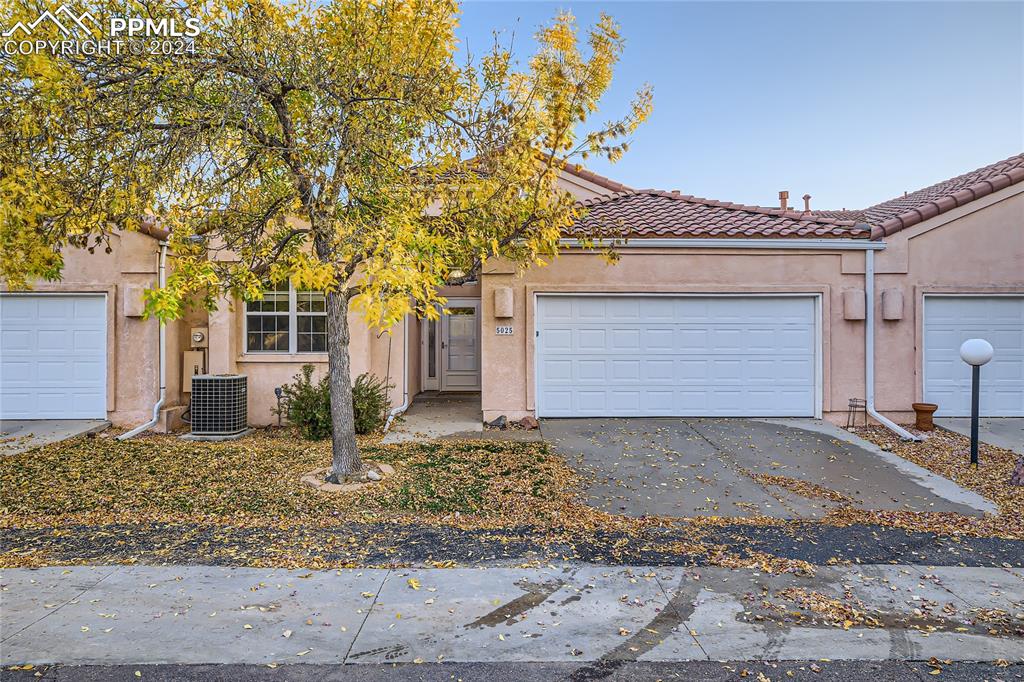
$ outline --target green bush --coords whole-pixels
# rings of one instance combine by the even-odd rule
[[[302,436],[309,440],[319,440],[331,437],[331,422],[329,377],[326,373],[318,382],[311,381],[315,366],[308,364],[303,366],[300,374],[295,375],[293,383],[282,386],[285,405],[282,409],[289,422],[298,427]],[[387,393],[390,386],[385,381],[365,372],[357,378],[353,390],[354,429],[357,434],[366,434],[378,430],[383,426],[387,413]]]
[[[390,385],[383,380],[368,373],[364,373],[357,378],[353,388],[353,409],[356,434],[367,434],[378,430],[382,428],[386,420],[388,404],[387,395]]]
[[[316,384],[312,380],[314,365],[307,364],[302,367],[301,373],[294,376],[294,383],[282,386],[285,406],[282,410],[290,423],[298,427],[303,437],[309,440],[319,440],[331,437],[331,429],[329,377],[326,373]]]

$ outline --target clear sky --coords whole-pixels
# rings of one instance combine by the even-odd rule
[[[507,39],[514,31],[516,51],[523,57],[533,50],[532,34],[561,8],[571,10],[585,26],[605,10],[620,22],[627,47],[612,87],[604,99],[601,120],[622,114],[633,91],[645,81],[654,85],[654,114],[634,138],[630,152],[617,165],[590,159],[589,168],[636,188],[678,189],[688,194],[748,204],[776,205],[778,190],[789,190],[791,205],[802,205],[801,195],[810,193],[814,209],[861,208],[1024,151],[1024,3],[942,2],[600,2],[488,2],[477,0],[464,3],[460,36],[475,53],[487,48],[496,29]]]

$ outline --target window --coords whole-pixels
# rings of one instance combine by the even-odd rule
[[[246,352],[321,353],[327,350],[326,299],[324,292],[308,291],[297,291],[286,282],[265,291],[263,300],[246,302]]]

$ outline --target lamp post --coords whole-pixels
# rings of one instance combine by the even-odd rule
[[[992,345],[984,339],[968,339],[960,346],[960,358],[972,367],[972,397],[971,420],[971,466],[977,468],[979,464],[978,453],[979,424],[980,378],[980,367],[992,359],[994,352]]]

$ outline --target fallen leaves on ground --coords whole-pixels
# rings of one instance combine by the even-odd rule
[[[750,567],[763,572],[809,574],[815,569],[809,562],[775,555],[744,545],[742,537],[757,527],[777,527],[798,542],[811,526],[848,526],[858,523],[951,535],[983,535],[1024,539],[1021,518],[1015,512],[1024,506],[1024,490],[1006,484],[1016,456],[1004,450],[983,445],[981,470],[970,470],[963,455],[967,440],[947,432],[936,432],[924,443],[904,443],[880,429],[862,429],[859,434],[998,502],[1001,514],[980,519],[957,514],[863,511],[852,508],[844,494],[808,481],[774,473],[750,472],[755,480],[800,494],[845,503],[820,522],[789,521],[757,515],[742,519],[712,516],[689,519],[651,516],[635,518],[594,509],[584,502],[587,480],[544,442],[449,440],[384,445],[377,439],[359,440],[364,458],[393,465],[397,472],[379,483],[353,493],[326,493],[300,484],[299,476],[330,461],[330,443],[299,440],[290,429],[264,429],[238,441],[223,443],[184,442],[172,436],[152,436],[123,442],[101,437],[71,440],[0,459],[0,528],[35,532],[20,546],[9,545],[0,557],[0,566],[53,564],[47,548],[76,547],[76,553],[54,555],[64,562],[132,562],[141,555],[162,560],[192,556],[213,563],[271,566],[363,565],[368,554],[384,557],[387,546],[410,541],[408,528],[457,529],[484,533],[474,540],[496,557],[543,545],[569,554],[579,544],[590,561],[669,554],[721,566]],[[440,567],[489,558],[485,556],[453,559],[426,553],[419,561]],[[730,547],[711,539],[716,528],[734,527]],[[353,524],[375,528],[360,538],[344,529]],[[661,455],[675,462],[681,455],[673,451]],[[659,536],[660,529],[675,529],[673,537]],[[772,470],[785,467],[771,460]]]
[[[999,512],[979,518],[950,513],[928,513],[868,511],[852,512],[843,516],[827,518],[828,522],[879,523],[918,531],[1000,537],[1007,539],[1024,539],[1024,516],[1020,511],[1024,506],[1024,486],[1014,486],[1009,483],[1011,474],[1019,456],[1011,451],[984,443],[979,446],[979,468],[972,468],[969,461],[970,439],[954,432],[942,429],[926,432],[919,432],[908,426],[911,431],[925,439],[920,442],[903,441],[897,435],[882,427],[862,427],[855,430],[858,435],[895,454],[975,492],[992,501],[998,506]]]

